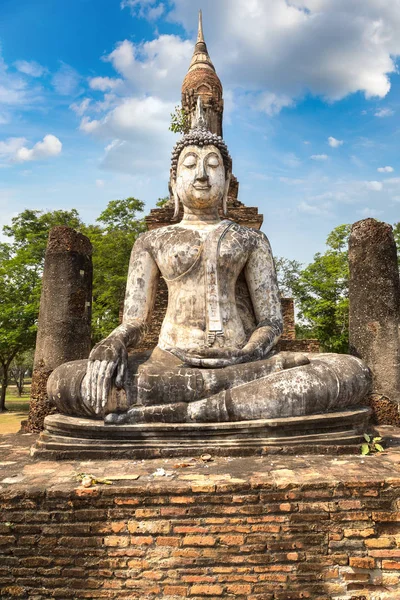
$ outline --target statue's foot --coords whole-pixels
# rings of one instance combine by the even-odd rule
[[[126,424],[128,421],[128,417],[127,413],[109,413],[104,419],[104,420],[105,425],[117,425]]]

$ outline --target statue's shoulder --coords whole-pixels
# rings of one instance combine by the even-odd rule
[[[265,245],[270,246],[269,240],[265,234],[261,231],[257,229],[248,227],[237,223],[233,223],[230,227],[233,233],[234,231],[243,241],[247,241],[256,247]]]

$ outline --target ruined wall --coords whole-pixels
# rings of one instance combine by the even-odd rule
[[[0,597],[5,600],[17,599],[43,600],[48,598],[73,599],[138,599],[143,600],[192,598],[196,600],[215,598],[246,600],[333,600],[398,600],[400,593],[400,514],[399,510],[400,480],[344,483],[303,483],[278,486],[260,477],[244,482],[176,482],[166,481],[147,483],[131,482],[127,485],[72,489],[67,484],[45,490],[38,489],[2,491],[0,495]]]

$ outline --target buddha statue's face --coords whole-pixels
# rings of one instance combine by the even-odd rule
[[[229,177],[226,177],[225,169],[223,159],[218,148],[212,145],[203,147],[191,145],[184,148],[179,157],[176,180],[173,184],[173,192],[178,196],[184,207],[196,210],[218,208],[229,187]]]

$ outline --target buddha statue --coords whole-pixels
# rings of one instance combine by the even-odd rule
[[[305,416],[341,410],[359,405],[370,389],[371,374],[361,360],[348,355],[278,352],[276,346],[283,329],[280,299],[270,243],[264,233],[218,217],[221,204],[225,213],[232,163],[227,147],[222,138],[207,130],[200,98],[194,126],[176,145],[172,155],[171,184],[177,217],[181,202],[184,210],[182,221],[141,234],[132,248],[122,324],[93,348],[87,360],[67,363],[57,368],[48,379],[48,394],[61,414],[103,420],[106,424],[195,423],[238,421]],[[149,355],[132,352],[138,345],[151,319],[159,277],[165,278],[168,288],[168,305],[157,346]]]

